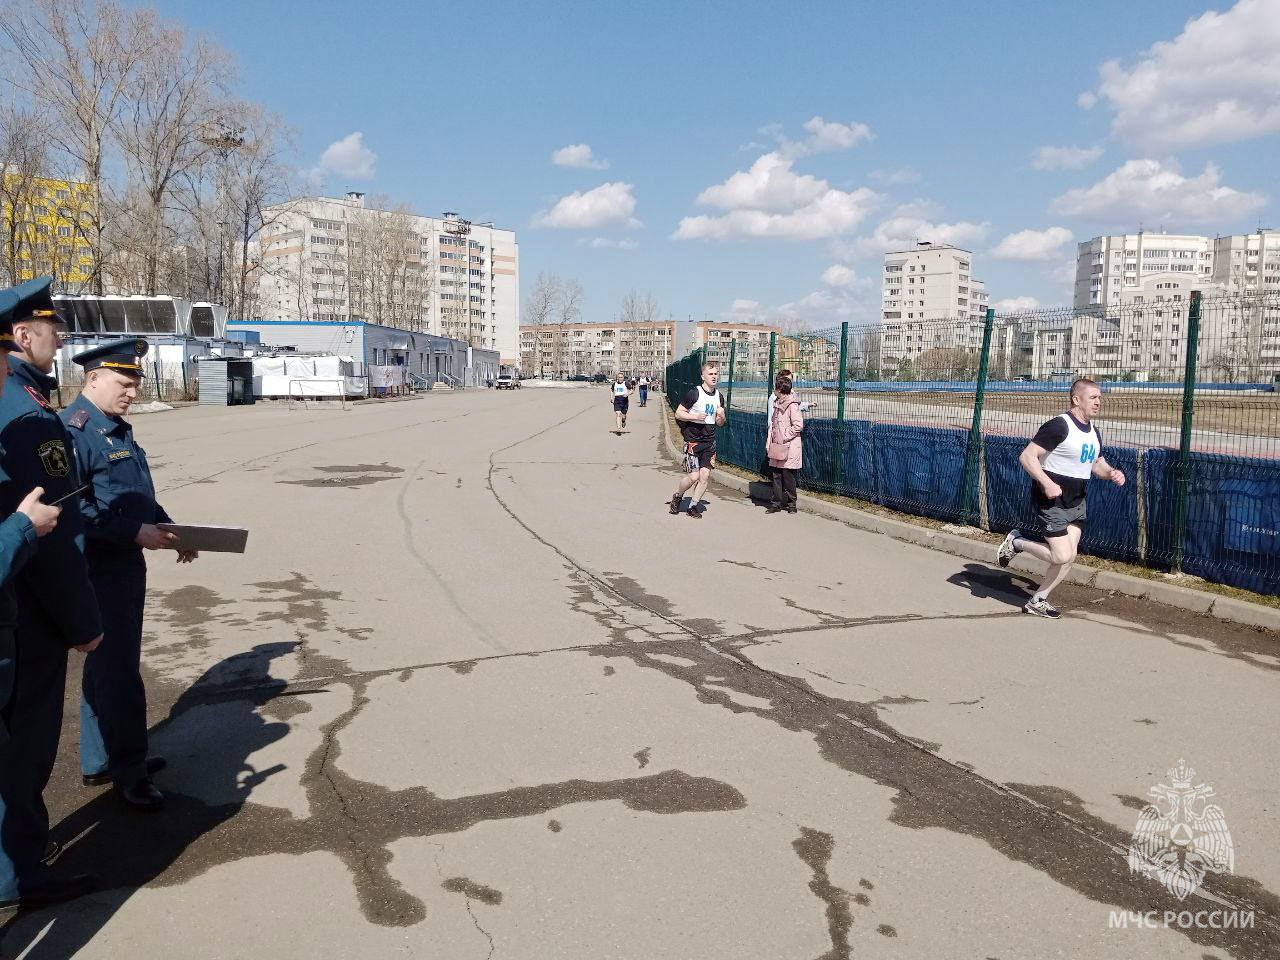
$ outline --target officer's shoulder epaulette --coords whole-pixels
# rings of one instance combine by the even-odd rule
[[[82,409],[77,411],[68,418],[67,424],[78,429],[83,429],[89,418],[89,411]]]

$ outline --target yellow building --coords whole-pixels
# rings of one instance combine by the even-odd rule
[[[93,192],[90,184],[44,177],[30,177],[11,170],[4,172],[0,192],[0,280],[12,285],[42,275],[52,275],[56,292],[82,293],[93,273],[94,263],[87,235],[92,219]]]

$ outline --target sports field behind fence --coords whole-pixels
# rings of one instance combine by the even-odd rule
[[[727,333],[667,367],[666,390],[672,407],[699,377],[703,359],[718,360],[730,414],[718,442],[720,460],[753,471],[764,465],[766,389],[777,370],[790,369],[807,408],[801,486],[995,532],[1031,525],[1030,482],[1016,458],[1041,423],[1067,409],[1070,380],[1088,375],[1102,384],[1104,405],[1098,422],[1106,459],[1128,475],[1126,487],[1092,483],[1083,551],[1097,556],[1187,573],[1262,593],[1280,593],[1280,293],[1206,299],[1195,294],[1103,310],[1057,310],[970,319],[888,321],[868,328],[847,324],[798,336],[772,335],[767,352],[736,341]]]

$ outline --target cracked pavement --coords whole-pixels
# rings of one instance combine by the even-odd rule
[[[165,508],[182,521],[244,524],[252,530],[244,557],[206,556],[190,567],[152,556],[144,654],[155,750],[171,760],[157,780],[170,802],[159,817],[124,812],[108,792],[79,787],[75,698],[68,698],[62,751],[48,798],[65,868],[98,872],[104,889],[78,902],[19,916],[3,929],[0,957],[425,957],[460,958],[1229,957],[1280,956],[1280,855],[1273,756],[1280,648],[1275,636],[1092,590],[1063,589],[1061,622],[1034,621],[1018,612],[1025,578],[807,515],[769,515],[737,494],[713,487],[700,524],[665,511],[677,475],[660,450],[660,403],[632,411],[628,433],[616,437],[606,391],[587,388],[455,393],[350,409],[192,408],[136,418]],[[1214,875],[1181,904],[1152,880],[1128,874],[1127,845],[1148,790],[1183,758],[1215,789],[1235,841],[1235,874]],[[1110,929],[1109,912],[1217,908],[1254,910],[1254,927],[1241,930]]]

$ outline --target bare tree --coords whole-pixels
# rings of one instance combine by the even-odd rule
[[[73,163],[89,189],[88,217],[79,223],[77,231],[89,248],[92,260],[90,285],[95,293],[103,293],[103,268],[108,253],[106,239],[112,214],[106,173],[111,134],[126,104],[126,90],[140,61],[155,43],[151,11],[124,12],[113,0],[8,0],[0,10],[0,28],[16,55],[9,63],[8,80],[19,90],[49,111],[45,137]]]
[[[181,27],[151,24],[152,41],[127,80],[125,89],[130,109],[116,120],[117,133],[133,182],[129,212],[137,254],[143,265],[142,288],[147,295],[156,295],[161,263],[172,238],[166,220],[175,179],[198,166],[212,149],[207,143],[211,132],[223,127],[233,107],[225,98],[233,74],[227,53],[201,37],[189,42]]]
[[[353,317],[402,329],[425,330],[425,303],[435,276],[430,261],[422,253],[423,236],[416,231],[414,217],[404,205],[390,207],[384,198],[374,198],[369,208],[354,209],[349,220],[346,240],[348,284]],[[464,282],[461,296],[466,296],[468,288]]]
[[[623,329],[630,332],[627,341],[629,348],[625,355],[620,355],[618,367],[634,374],[639,372],[639,359],[637,353],[637,345],[641,331],[645,328],[651,328],[660,321],[660,308],[652,293],[647,291],[643,296],[634,287],[623,297],[619,318]]]
[[[33,210],[38,203],[37,182],[47,162],[47,155],[40,132],[41,122],[37,115],[11,102],[0,111],[0,209],[4,211],[2,260],[3,280],[9,286],[24,280],[24,261],[30,263],[36,238]]]
[[[552,322],[561,299],[561,282],[556,274],[541,272],[526,299],[523,315],[526,324],[535,328],[532,335],[535,373],[540,378],[544,376],[542,351],[543,343],[543,328]]]
[[[558,377],[566,377],[568,373],[565,355],[565,350],[568,337],[566,326],[578,322],[581,317],[581,310],[584,299],[584,293],[581,283],[573,278],[568,278],[560,287],[557,308],[558,329],[553,344],[553,363]]]

